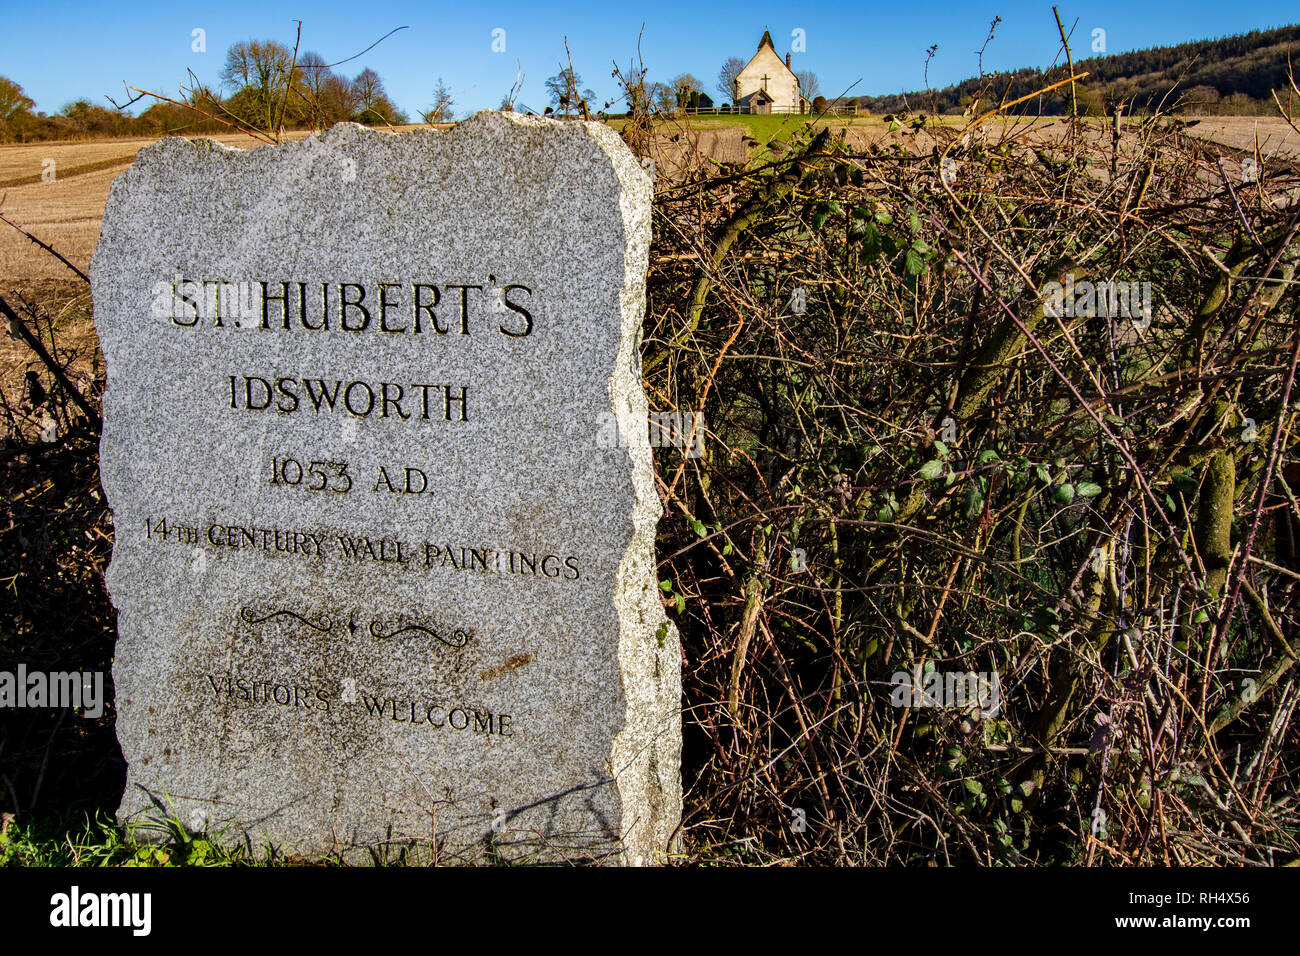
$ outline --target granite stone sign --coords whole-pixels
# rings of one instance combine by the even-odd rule
[[[143,823],[167,818],[226,841],[362,860],[403,850],[437,861],[599,859],[632,864],[662,862],[680,821],[680,647],[655,588],[654,531],[662,510],[653,482],[639,350],[650,233],[651,183],[617,135],[603,125],[484,112],[450,130],[387,134],[348,124],[294,143],[239,151],[208,140],[165,139],[146,148],[113,185],[92,267],[95,320],[108,368],[100,467],[117,534],[107,583],[119,616],[114,678],[118,736],[129,771],[118,819]],[[609,421],[627,441],[598,440]]]

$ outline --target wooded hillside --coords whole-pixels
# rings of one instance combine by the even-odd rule
[[[1300,26],[1294,25],[1271,30],[1076,60],[1076,71],[1090,74],[1080,93],[1080,108],[1099,115],[1109,101],[1126,101],[1126,111],[1176,110],[1189,113],[1230,114],[1275,113],[1271,91],[1287,89],[1288,57],[1300,38]],[[1036,67],[972,78],[936,91],[915,91],[887,96],[858,98],[859,105],[873,112],[892,113],[904,108],[935,113],[960,113],[980,97],[987,109],[1004,97],[1008,101],[1027,95],[1066,75],[1064,57],[1046,70]],[[1064,115],[1068,110],[1068,88],[1030,100],[1015,111],[1025,114]],[[1077,43],[1081,51],[1087,51],[1087,35]]]

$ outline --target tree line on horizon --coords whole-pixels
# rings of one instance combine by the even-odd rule
[[[345,120],[375,126],[398,125],[411,121],[389,98],[380,75],[367,66],[352,78],[334,71],[319,54],[309,51],[298,54],[278,41],[239,40],[228,49],[216,88],[195,82],[184,93],[184,100],[168,101],[155,96],[155,103],[134,117],[121,108],[108,108],[80,98],[51,115],[36,111],[36,105],[16,81],[0,75],[0,142],[21,142],[84,137],[229,132],[232,127],[265,130],[327,127]],[[440,77],[430,107],[420,115],[426,123],[451,120],[453,98]]]

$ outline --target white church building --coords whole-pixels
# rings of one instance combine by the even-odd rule
[[[811,104],[799,89],[799,82],[791,68],[789,52],[783,59],[776,52],[769,32],[765,30],[756,53],[735,78],[735,104],[740,112],[759,113],[807,113]]]

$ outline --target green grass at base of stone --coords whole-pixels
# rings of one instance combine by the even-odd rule
[[[229,848],[214,840],[190,835],[177,820],[168,820],[150,831],[144,826],[121,828],[103,810],[89,810],[57,817],[38,818],[22,822],[9,820],[0,834],[0,867],[165,867],[186,866],[213,867],[290,865],[296,863],[268,848],[259,855],[250,854],[245,848]],[[330,860],[315,861],[328,866]]]
[[[232,847],[217,834],[198,836],[190,834],[179,820],[171,818],[155,823],[118,827],[110,812],[101,809],[72,810],[60,816],[38,817],[19,822],[6,815],[0,834],[0,867],[325,867],[350,865],[334,855],[311,858],[288,856],[269,845],[255,852],[237,844]],[[391,867],[425,866],[429,848],[381,847],[372,850],[368,862],[352,861],[352,865]],[[535,860],[507,860],[489,839],[477,864],[488,866],[527,866]]]

